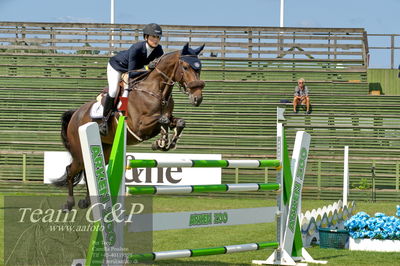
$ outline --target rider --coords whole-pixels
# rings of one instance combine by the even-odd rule
[[[107,76],[109,89],[105,99],[102,123],[99,126],[101,135],[108,135],[108,119],[113,108],[115,99],[122,74],[128,72],[129,74],[129,78],[134,78],[142,74],[150,68],[154,68],[156,66],[145,66],[155,59],[163,55],[163,51],[162,47],[159,43],[162,36],[162,29],[158,24],[150,23],[144,27],[143,32],[144,41],[133,44],[128,50],[122,51],[110,58],[107,68]],[[124,97],[127,93],[128,84],[125,83],[124,88]]]

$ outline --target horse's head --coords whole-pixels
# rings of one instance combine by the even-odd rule
[[[183,48],[180,55],[178,68],[175,73],[175,77],[182,89],[182,91],[188,95],[191,102],[194,106],[199,106],[203,99],[202,90],[205,86],[205,82],[200,79],[201,66],[201,62],[198,57],[199,53],[203,50],[205,44],[195,49],[189,48],[188,42]]]

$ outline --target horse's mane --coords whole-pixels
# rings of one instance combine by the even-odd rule
[[[173,55],[179,52],[179,50],[175,51],[173,51],[171,52],[165,53],[160,57],[156,59],[157,61],[157,63],[159,63],[163,60],[168,58]]]

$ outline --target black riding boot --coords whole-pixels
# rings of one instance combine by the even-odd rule
[[[111,112],[113,108],[115,98],[110,97],[108,93],[107,93],[104,104],[103,115],[102,121],[100,125],[99,123],[99,131],[101,135],[106,136],[108,133],[108,120],[111,115]]]

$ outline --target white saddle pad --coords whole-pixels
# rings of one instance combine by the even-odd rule
[[[102,102],[96,101],[92,106],[90,110],[90,117],[93,119],[98,119],[103,117],[103,107],[101,103]]]

